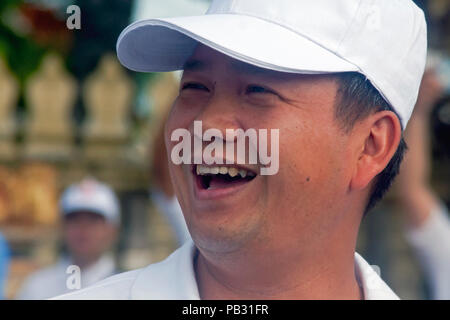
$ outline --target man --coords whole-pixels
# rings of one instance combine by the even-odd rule
[[[117,45],[118,57],[125,66],[136,71],[161,71],[184,70],[179,92],[166,125],[166,142],[171,178],[193,241],[184,245],[163,262],[113,277],[77,293],[66,295],[65,299],[398,299],[361,256],[355,253],[355,244],[361,218],[384,193],[397,172],[405,146],[401,136],[414,106],[424,67],[426,52],[426,26],[422,11],[409,0],[353,0],[343,1],[327,0],[309,1],[287,0],[222,0],[213,2],[207,14],[202,16],[142,21],[128,27],[120,36]],[[262,175],[265,164],[240,163],[233,155],[232,164],[219,165],[204,158],[176,165],[172,157],[178,145],[172,134],[179,129],[186,129],[196,139],[212,140],[232,144],[236,139],[223,139],[227,130],[266,129],[271,135],[268,147],[279,153],[279,169],[276,174]],[[209,139],[194,130],[198,120],[206,131],[215,132]],[[277,129],[279,133],[278,142],[272,135]],[[210,157],[220,160],[219,152]]]
[[[91,178],[86,178],[79,183],[71,186],[63,193],[60,203],[60,209],[63,216],[63,234],[68,256],[61,258],[57,264],[36,272],[27,279],[18,295],[18,299],[45,299],[86,287],[116,273],[116,265],[108,251],[115,240],[120,222],[120,211],[118,199],[112,190],[106,185]]]

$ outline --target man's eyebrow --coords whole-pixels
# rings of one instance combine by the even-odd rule
[[[207,68],[207,64],[203,61],[196,59],[189,59],[184,63],[183,68],[184,71],[201,71],[206,69]]]

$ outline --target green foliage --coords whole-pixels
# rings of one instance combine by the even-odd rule
[[[25,36],[18,34],[0,20],[0,55],[4,57],[11,70],[16,76],[22,85],[31,74],[36,70],[46,50],[46,49],[38,45],[31,39]],[[6,10],[10,10],[15,8],[21,4],[23,0],[1,0],[0,5],[0,18]]]
[[[1,0],[0,3],[0,13],[7,9],[7,8],[16,7],[24,1],[22,0]]]
[[[37,45],[31,40],[25,37],[20,36],[14,33],[3,25],[0,24],[0,54],[4,56],[11,70],[17,77],[19,81],[23,84],[31,73],[32,74],[37,68],[46,50],[45,49]]]

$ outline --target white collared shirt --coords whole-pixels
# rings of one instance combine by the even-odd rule
[[[163,261],[140,269],[123,273],[104,280],[88,288],[72,293],[57,297],[55,299],[65,299],[69,300],[78,299],[82,300],[97,299],[108,299],[120,300],[127,299],[150,300],[199,300],[200,297],[196,281],[193,263],[196,250],[194,243],[189,241]],[[397,295],[387,286],[374,270],[359,254],[355,253],[355,268],[358,281],[363,290],[365,299],[368,300],[376,300],[381,299],[386,300],[399,299]]]
[[[72,264],[70,260],[66,258],[61,258],[56,264],[47,268],[38,271],[34,273],[26,279],[21,289],[16,298],[22,300],[29,300],[46,299],[69,292],[75,292],[74,289],[69,289],[67,285],[67,280],[71,273],[67,274],[68,267]],[[81,289],[88,287],[104,279],[113,275],[116,269],[116,266],[113,258],[108,255],[104,255],[96,262],[88,267],[80,270]]]

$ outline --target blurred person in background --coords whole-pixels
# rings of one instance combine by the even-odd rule
[[[7,278],[9,263],[10,252],[9,247],[6,241],[0,232],[0,300],[4,299],[4,292]]]
[[[420,264],[423,268],[429,284],[432,299],[450,299],[450,221],[448,215],[448,210],[444,203],[432,189],[430,183],[431,160],[430,143],[429,137],[430,133],[429,123],[431,111],[443,94],[443,87],[434,69],[430,68],[425,72],[422,82],[417,103],[412,117],[405,132],[405,137],[409,150],[406,154],[398,178],[397,185],[400,205],[402,206],[402,218],[406,226],[406,239],[413,248]]]
[[[67,248],[67,256],[63,256],[56,264],[32,274],[25,282],[18,295],[18,299],[44,299],[75,290],[67,286],[67,281],[71,274],[68,267],[74,265],[80,267],[81,288],[88,286],[117,272],[116,264],[112,256],[108,252],[115,241],[120,223],[120,208],[118,199],[110,187],[91,178],[87,178],[79,183],[71,186],[65,190],[60,201],[60,208],[63,219],[63,230],[64,242]]]
[[[154,183],[150,192],[151,199],[158,209],[166,218],[174,231],[178,244],[181,245],[191,238],[180,206],[172,185],[168,167],[168,160],[164,140],[164,125],[166,118],[165,116],[156,138],[153,153],[153,163],[152,172]]]

